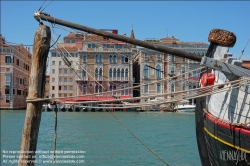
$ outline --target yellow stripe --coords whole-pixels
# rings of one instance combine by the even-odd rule
[[[242,151],[248,153],[250,153],[250,150],[244,149],[238,146],[236,146],[225,141],[217,137],[208,131],[207,128],[204,127],[204,129],[210,136],[216,140],[220,141],[222,143],[234,148]]]

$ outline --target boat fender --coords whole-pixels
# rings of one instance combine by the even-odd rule
[[[203,74],[200,80],[200,85],[201,87],[214,85],[215,79],[215,75],[212,73],[203,73]]]

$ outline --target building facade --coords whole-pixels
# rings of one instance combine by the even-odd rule
[[[30,76],[31,62],[32,55],[29,48],[26,48],[22,45],[16,46],[18,45],[10,45],[6,44],[4,40],[0,34],[0,55],[1,61],[0,59],[1,65],[0,69],[1,75],[1,79],[0,101],[1,109],[21,109],[26,108],[26,99],[28,94],[29,76]]]
[[[139,58],[138,58],[140,65],[140,76],[141,74],[140,84],[149,83],[156,80],[160,81],[154,84],[141,87],[140,91],[142,96],[147,96],[166,93],[181,91],[192,89],[198,87],[200,72],[200,70],[195,71],[190,73],[189,70],[190,71],[196,69],[200,67],[199,63],[188,59],[168,54],[164,54],[159,52],[144,48],[139,48]],[[208,44],[200,42],[183,42],[173,36],[158,40],[156,39],[150,39],[144,40],[151,43],[164,46],[176,49],[187,52],[194,53],[198,55],[202,56],[206,54],[208,48]],[[162,79],[166,79],[180,74],[184,74],[183,75],[169,81],[163,82]],[[176,95],[169,95],[164,97],[174,99],[175,99]],[[147,99],[140,102],[148,102],[152,99]],[[189,72],[189,73],[185,74],[186,72]]]
[[[133,86],[132,65],[132,59],[133,53],[131,49],[131,45],[118,41],[105,38],[97,35],[84,33],[85,34],[71,33],[68,36],[64,37],[64,43],[59,44],[57,49],[51,50],[50,69],[50,97],[55,98],[60,97],[64,98],[73,97],[78,101],[97,100],[104,100],[108,97],[115,98],[129,98],[133,96],[132,89],[128,90],[122,90],[124,88]],[[66,62],[62,59],[63,55],[70,62],[71,66],[64,65]],[[120,90],[116,92],[101,94],[103,92],[114,90]],[[88,94],[95,94],[95,97],[84,96]],[[118,30],[109,30],[113,33],[118,33]]]

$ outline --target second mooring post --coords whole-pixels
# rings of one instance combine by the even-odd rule
[[[31,70],[29,82],[29,86],[28,99],[33,99],[35,100],[27,104],[27,108],[23,131],[22,136],[18,166],[33,166],[35,162],[35,154],[37,143],[38,136],[41,117],[42,101],[35,101],[36,98],[43,98],[44,96],[45,84],[45,80],[46,64],[49,50],[50,46],[51,32],[49,27],[41,23],[38,28],[35,34],[33,48],[33,52]]]

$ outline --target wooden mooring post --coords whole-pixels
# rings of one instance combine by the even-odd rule
[[[40,23],[40,24],[36,32],[34,37],[33,52],[30,77],[29,80],[29,86],[28,99],[35,99],[31,103],[27,103],[27,108],[23,131],[22,136],[20,151],[19,157],[18,166],[33,166],[36,160],[35,159],[38,135],[41,117],[42,101],[35,101],[36,98],[44,98],[45,83],[45,79],[46,65],[48,54],[50,47],[51,32],[49,27]]]

